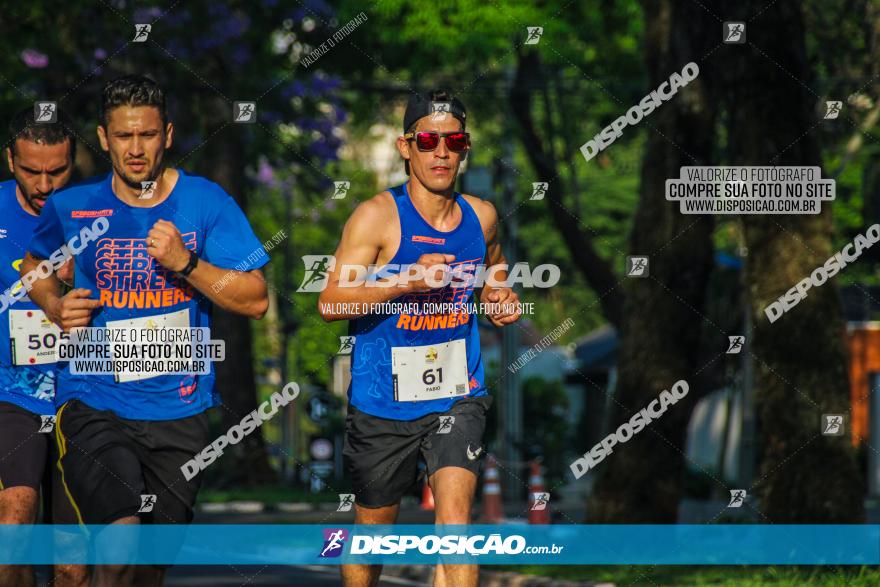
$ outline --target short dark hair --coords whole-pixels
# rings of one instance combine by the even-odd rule
[[[153,80],[145,76],[137,75],[126,75],[106,83],[102,92],[101,117],[102,123],[106,128],[110,111],[121,106],[150,106],[158,108],[163,124],[167,122],[165,96],[160,86]]]
[[[55,123],[35,123],[35,107],[31,106],[20,111],[14,115],[8,126],[10,138],[9,145],[14,158],[16,151],[16,145],[17,139],[27,140],[39,144],[53,145],[62,143],[66,140],[70,140],[70,147],[71,159],[75,158],[76,142],[76,134],[68,117],[60,109],[56,110],[57,117]]]
[[[463,104],[450,92],[444,89],[436,89],[425,93],[411,96],[407,110],[411,108],[417,108],[416,104],[420,102],[424,104],[434,102],[456,102],[464,108]],[[419,116],[406,128],[404,134],[414,131],[413,130],[422,116]],[[410,165],[409,160],[404,160],[406,175],[410,175]],[[465,129],[465,121],[457,116],[455,116],[460,120],[463,132]],[[406,120],[407,114],[404,115]]]

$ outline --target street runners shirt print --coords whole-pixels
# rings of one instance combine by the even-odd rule
[[[61,244],[98,216],[107,218],[107,232],[75,257],[75,280],[77,287],[91,289],[91,297],[101,302],[101,307],[93,313],[91,326],[108,328],[123,327],[210,327],[212,303],[186,282],[158,264],[147,252],[146,236],[153,225],[160,219],[173,223],[181,234],[185,246],[205,261],[222,268],[246,271],[262,267],[270,260],[238,205],[221,187],[205,179],[180,172],[178,182],[166,200],[151,208],[132,207],[119,200],[112,191],[110,174],[100,181],[72,187],[57,194],[48,201],[28,250],[37,257],[46,258]],[[112,375],[86,375],[71,373],[69,366],[59,373],[57,395],[59,404],[75,397],[96,409],[110,409],[125,419],[164,420],[182,418],[201,412],[217,403],[214,391],[215,372],[212,364],[210,373],[203,375],[170,374],[117,382]]]

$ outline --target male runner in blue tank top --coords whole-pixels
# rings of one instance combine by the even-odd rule
[[[55,123],[36,123],[34,110],[31,106],[15,115],[9,125],[9,142],[4,154],[14,179],[0,182],[0,266],[0,414],[0,524],[32,524],[37,520],[42,496],[44,520],[59,524],[77,524],[76,515],[65,495],[59,472],[55,466],[57,451],[50,417],[55,414],[54,403],[56,363],[54,351],[61,333],[26,295],[22,295],[18,269],[48,197],[68,183],[73,174],[76,142],[70,123],[60,110]],[[52,584],[61,587],[84,585],[88,578],[85,565],[56,565],[54,569]],[[32,567],[0,565],[0,587],[35,585],[35,579]]]
[[[408,104],[397,148],[404,159],[409,181],[361,203],[346,223],[319,307],[324,320],[351,319],[350,334],[355,336],[344,453],[354,486],[357,524],[392,524],[396,519],[401,498],[417,482],[419,458],[424,460],[435,501],[436,524],[468,524],[483,450],[482,438],[491,398],[486,391],[476,315],[468,311],[432,312],[431,303],[440,308],[470,303],[477,266],[491,267],[506,263],[498,239],[498,216],[492,203],[453,191],[457,173],[471,143],[465,130],[466,114],[463,104],[446,92],[436,91],[426,95],[413,95]],[[497,326],[509,325],[519,319],[518,296],[508,287],[492,287],[488,280],[479,299],[495,305],[489,319]],[[438,565],[434,585],[477,585],[479,567],[472,565]],[[341,572],[347,587],[376,585],[382,568],[378,565],[344,565]],[[390,267],[370,283],[348,288],[341,270],[346,265]],[[369,312],[369,304],[397,303],[393,313]],[[507,280],[507,271],[494,271],[495,283]],[[453,283],[443,277],[454,274]]]
[[[173,124],[167,119],[164,92],[151,78],[131,75],[107,82],[103,90],[98,139],[111,160],[113,171],[98,180],[61,191],[46,202],[22,268],[22,275],[36,268],[40,259],[50,259],[62,244],[82,249],[75,257],[75,289],[63,295],[54,275],[34,281],[30,297],[65,331],[78,327],[139,329],[210,327],[213,305],[259,320],[268,307],[267,286],[259,268],[269,260],[239,206],[218,184],[166,165],[166,150],[172,146]],[[159,374],[124,371],[111,374],[80,374],[67,367],[58,372],[56,430],[62,454],[59,464],[71,499],[83,524],[190,523],[202,475],[185,478],[180,468],[209,442],[207,410],[219,403],[214,388],[215,371],[212,364],[209,374]],[[161,585],[165,568],[149,566],[95,566],[96,585]],[[105,231],[86,245],[83,231],[102,221]],[[142,496],[155,496],[150,512],[141,512]],[[236,278],[220,289],[212,288],[234,269]],[[155,182],[145,191],[143,182]]]

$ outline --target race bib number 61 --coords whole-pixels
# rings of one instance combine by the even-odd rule
[[[392,371],[395,401],[422,401],[448,398],[466,395],[468,391],[468,373],[465,340],[456,340],[451,342],[413,347],[392,347]]]

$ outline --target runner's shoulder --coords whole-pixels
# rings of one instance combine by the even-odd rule
[[[368,230],[376,232],[378,228],[385,228],[397,222],[397,208],[392,195],[389,191],[383,191],[362,202],[356,207],[349,220],[349,225],[359,232]]]
[[[178,182],[186,181],[185,189],[197,192],[199,200],[210,206],[224,203],[229,199],[235,200],[224,188],[215,182],[203,176],[197,175],[178,169],[179,176]]]
[[[498,216],[496,208],[490,201],[472,195],[461,193],[462,197],[470,204],[477,216],[485,232],[491,229],[497,224]]]
[[[17,199],[16,192],[16,188],[17,184],[15,180],[12,179],[0,182],[0,203],[2,203],[4,208]]]
[[[60,214],[62,210],[71,210],[78,206],[85,205],[89,205],[94,202],[96,198],[100,197],[103,183],[107,180],[109,174],[101,174],[96,176],[90,177],[65,186],[51,195],[48,201],[52,203],[55,208]]]

